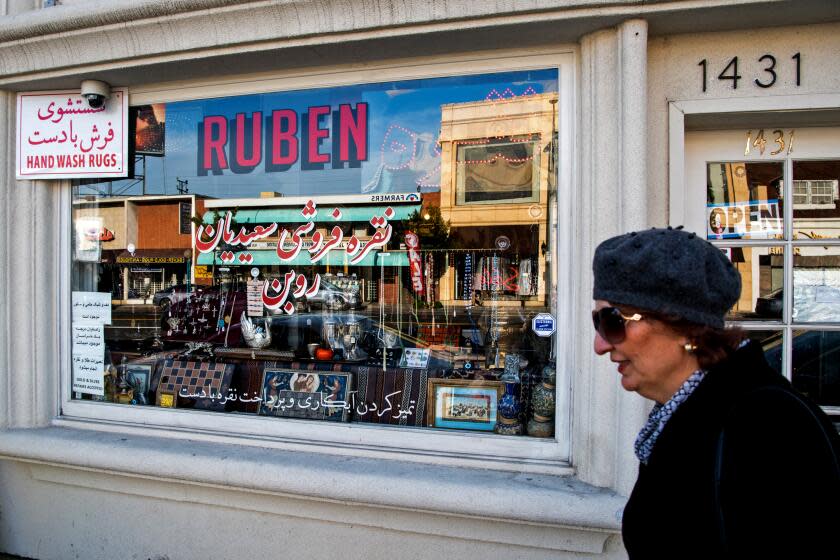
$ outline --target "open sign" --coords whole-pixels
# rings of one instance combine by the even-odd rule
[[[712,239],[737,238],[770,238],[783,233],[781,211],[777,200],[768,200],[764,201],[752,201],[741,203],[707,205],[707,238]]]

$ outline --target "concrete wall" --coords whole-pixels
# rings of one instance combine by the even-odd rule
[[[648,120],[649,217],[652,224],[663,225],[668,222],[669,194],[669,103],[692,100],[738,99],[746,101],[744,108],[748,112],[751,98],[758,109],[757,101],[782,96],[810,96],[840,92],[840,60],[836,55],[840,46],[840,26],[836,22],[804,26],[770,27],[723,33],[700,33],[684,35],[671,35],[651,38],[648,47],[649,68],[648,91]],[[768,64],[758,62],[759,57],[771,52],[777,59],[777,83],[769,88],[760,88],[752,81],[757,78],[766,83],[770,76],[760,70]],[[739,72],[743,77],[737,89],[732,89],[732,81],[718,81],[717,77],[734,55],[739,57]],[[795,86],[792,55],[802,52],[801,86]],[[703,58],[709,61],[707,93],[701,91],[701,68],[697,65]],[[729,126],[724,118],[718,122],[723,129]]]
[[[298,558],[341,558],[391,559],[458,558],[471,559],[500,558],[545,559],[553,552],[536,546],[515,546],[486,540],[486,528],[472,520],[449,518],[450,523],[464,526],[467,537],[456,539],[439,535],[437,525],[419,513],[385,511],[373,512],[365,508],[335,505],[327,512],[316,512],[312,520],[312,505],[289,496],[245,495],[208,487],[187,487],[183,484],[66,472],[48,467],[12,465],[4,461],[0,470],[3,502],[18,504],[0,532],[3,549],[40,559],[56,558],[85,560],[210,558],[219,560],[261,557]],[[620,540],[612,537],[602,558],[620,557]],[[371,526],[370,515],[381,517],[383,524],[410,525],[399,529]],[[540,538],[531,535],[533,545],[543,544]],[[586,553],[570,557],[593,557]]]

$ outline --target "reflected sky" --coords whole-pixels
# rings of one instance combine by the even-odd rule
[[[176,194],[179,180],[186,181],[190,193],[219,198],[254,197],[265,191],[291,196],[314,194],[372,194],[382,192],[417,192],[419,184],[426,190],[436,191],[440,182],[440,158],[437,146],[441,117],[441,104],[483,101],[493,102],[528,95],[557,92],[557,69],[537,70],[415,80],[238,96],[168,103],[165,107],[165,157],[138,156],[135,179],[100,183],[82,186],[79,194],[113,195]],[[289,109],[297,113],[299,150],[306,149],[301,133],[306,126],[305,114],[310,106],[329,106],[336,111],[341,103],[356,107],[358,103],[368,103],[368,157],[357,166],[345,163],[336,169],[331,162],[320,169],[301,170],[301,157],[288,170],[265,172],[265,152],[260,164],[249,172],[237,174],[228,169],[217,175],[199,173],[199,132],[203,118],[222,115],[229,123],[241,112],[249,119],[254,112],[261,111],[264,121],[274,110]],[[331,114],[320,119],[319,127],[330,131],[330,137],[321,142],[319,153],[332,154],[339,127],[333,128]],[[271,129],[263,125],[263,137]],[[236,128],[228,124],[228,135]]]

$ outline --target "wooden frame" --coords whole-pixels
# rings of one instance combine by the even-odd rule
[[[574,200],[575,157],[577,85],[580,81],[578,63],[580,48],[576,42],[522,49],[502,49],[486,53],[462,52],[401,60],[387,59],[359,70],[349,66],[340,72],[319,68],[309,71],[263,73],[239,76],[236,81],[207,78],[186,89],[182,87],[155,88],[132,95],[132,105],[191,100],[199,98],[365,83],[373,71],[379,80],[397,81],[415,78],[433,78],[526,69],[560,68],[559,124],[558,168],[573,171],[557,175],[558,204],[561,219],[554,228],[558,244],[552,260],[557,273],[552,279],[561,285],[573,285],[574,267],[559,267],[555,264],[576,256],[576,246],[565,232],[574,230],[571,209],[579,207]],[[181,429],[203,433],[210,425],[213,431],[239,437],[246,434],[243,442],[259,442],[263,438],[275,438],[279,441],[333,442],[332,452],[356,456],[370,453],[402,460],[406,453],[413,454],[414,460],[426,464],[462,466],[467,463],[485,468],[488,442],[469,430],[412,430],[408,436],[405,430],[359,429],[359,425],[319,422],[272,422],[254,415],[218,414],[211,418],[204,414],[181,414],[154,407],[103,406],[93,401],[72,399],[72,361],[62,359],[61,412],[69,417],[87,418],[97,422],[134,423],[144,426],[169,426],[176,422]],[[498,454],[495,463],[516,472],[552,472],[567,476],[573,472],[569,467],[569,376],[558,375],[558,410],[565,411],[557,417],[557,441],[548,442],[529,438],[495,438]],[[574,337],[558,335],[555,354],[560,357],[558,372],[575,370]],[[570,314],[577,304],[570,290],[559,290],[559,315]],[[71,284],[69,266],[62,270],[63,301],[69,306]],[[69,189],[60,192],[63,215],[71,216],[71,194]],[[62,317],[62,332],[70,333],[70,317]],[[237,202],[242,209],[259,200],[243,198]],[[68,235],[62,251],[72,251],[71,239]],[[425,403],[417,404],[425,425]],[[71,228],[68,218],[65,229]]]
[[[445,379],[428,379],[426,419],[428,427],[448,428],[483,431],[493,431],[498,419],[498,404],[504,391],[504,385],[501,381]]]
[[[128,380],[130,375],[139,385],[135,391],[134,397],[137,404],[148,404],[148,398],[151,380],[152,371],[154,364],[144,363],[129,363],[124,366],[123,374]],[[141,399],[138,395],[143,395]]]
[[[352,384],[352,374],[324,371],[266,368],[263,374],[258,415],[341,422],[349,421],[350,404],[348,400]]]

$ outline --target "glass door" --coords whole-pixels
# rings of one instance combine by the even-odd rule
[[[742,296],[729,315],[729,321],[745,329],[750,337],[761,342],[770,364],[792,381],[793,385],[840,419],[840,189],[840,128],[765,128],[686,132],[685,183],[685,228],[698,232],[726,253],[742,276]]]

